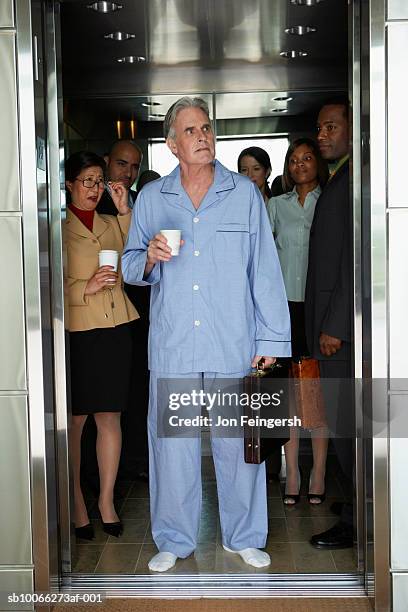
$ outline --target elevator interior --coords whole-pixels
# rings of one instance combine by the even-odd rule
[[[108,2],[91,3],[81,0],[64,0],[61,4],[61,29],[63,113],[63,135],[65,155],[84,148],[104,155],[116,138],[135,138],[144,151],[143,169],[149,167],[153,145],[161,142],[163,117],[170,105],[182,95],[200,95],[209,103],[218,140],[242,140],[242,149],[258,138],[272,146],[277,139],[293,139],[302,135],[314,136],[317,110],[327,98],[349,91],[349,16],[346,0],[328,0],[318,3],[283,0],[234,0],[222,2],[191,0],[146,0],[113,5]],[[271,574],[341,574],[357,576],[363,565],[361,547],[351,551],[316,551],[308,543],[309,536],[336,523],[336,517],[330,510],[330,502],[342,500],[342,488],[334,456],[330,456],[326,481],[327,501],[320,507],[310,507],[305,501],[294,508],[283,507],[281,483],[269,483],[270,549],[272,556]],[[99,533],[94,543],[74,542],[66,528],[62,540],[62,554],[65,571],[80,575],[147,574],[146,563],[154,548],[149,531],[148,490],[144,483],[124,481],[118,483],[119,512],[128,526],[119,544]],[[215,485],[210,456],[203,458],[205,512],[202,521],[201,547],[194,559],[180,564],[173,574],[244,574],[248,570],[234,560],[230,562],[219,550]],[[282,167],[273,167],[272,177],[282,173]],[[90,491],[90,516],[96,504]],[[311,458],[305,455],[302,459],[307,470]],[[62,488],[69,489],[66,479]]]

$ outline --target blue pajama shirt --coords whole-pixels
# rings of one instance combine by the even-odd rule
[[[214,182],[196,211],[181,183],[179,166],[169,175],[146,185],[141,192],[134,207],[127,243],[122,256],[123,279],[130,284],[151,285],[149,348],[149,367],[152,372],[149,407],[149,433],[151,514],[153,536],[159,550],[171,552],[181,557],[187,557],[196,547],[201,504],[200,439],[159,438],[156,434],[158,378],[215,378],[240,377],[248,372],[253,355],[290,357],[290,322],[286,296],[279,262],[264,202],[258,189],[248,178],[230,171],[215,160]],[[212,440],[217,476],[223,543],[233,550],[264,545],[267,533],[265,467],[244,464],[242,438],[222,439]],[[143,278],[149,240],[162,229],[179,229],[185,242],[178,256],[156,265],[147,278]]]

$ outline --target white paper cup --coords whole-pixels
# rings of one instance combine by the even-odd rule
[[[99,267],[107,265],[113,266],[113,271],[117,272],[118,262],[119,253],[114,250],[101,250],[99,253]]]
[[[164,236],[167,240],[167,244],[171,249],[171,253],[173,257],[179,255],[181,235],[181,230],[160,230],[160,234]]]

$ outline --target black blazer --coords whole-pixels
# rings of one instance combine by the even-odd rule
[[[107,189],[105,189],[97,206],[96,211],[100,214],[117,215],[118,213],[117,209],[114,204],[112,199]],[[133,203],[135,202],[137,195],[137,191],[130,190],[129,193],[132,199]]]
[[[352,305],[353,285],[352,262],[352,220],[349,187],[349,163],[346,162],[324,188],[317,202],[310,233],[309,256],[305,300],[305,314],[306,336],[310,353],[317,359],[334,361],[351,359],[352,325]],[[321,354],[319,344],[320,333],[326,333],[343,341],[342,347],[335,355],[328,357]]]

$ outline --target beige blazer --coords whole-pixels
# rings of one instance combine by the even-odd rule
[[[113,288],[100,291],[93,295],[84,296],[85,288],[88,281],[95,273],[99,266],[99,251],[103,249],[117,250],[121,256],[129,227],[132,214],[121,216],[100,215],[95,211],[93,231],[89,231],[73,212],[68,209],[63,232],[67,258],[67,265],[68,277],[66,285],[66,289],[68,300],[68,317],[67,326],[70,331],[84,331],[92,329],[113,327],[139,318],[138,313],[124,292],[120,261],[118,265],[119,279]]]

